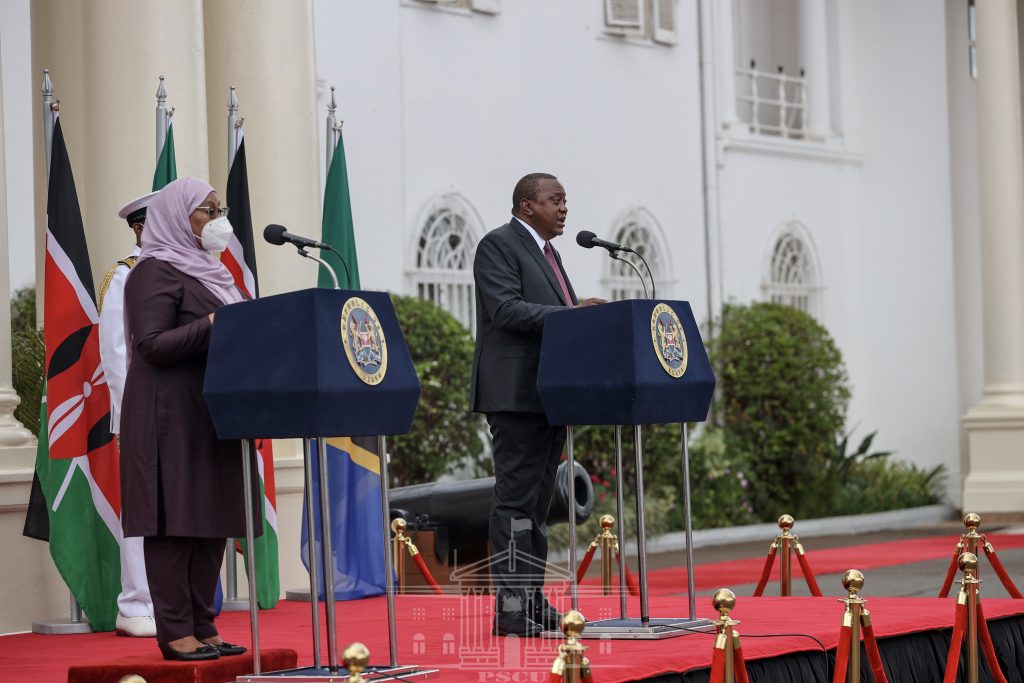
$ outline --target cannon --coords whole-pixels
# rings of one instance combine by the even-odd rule
[[[488,527],[491,499],[495,481],[493,477],[421,484],[391,489],[389,498],[392,518],[403,517],[411,528],[433,528],[443,530],[437,537],[437,555],[443,558],[448,556],[449,549],[461,550],[486,546],[488,539]],[[574,462],[574,486],[575,500],[573,506],[577,525],[585,522],[593,511],[594,503],[593,485],[586,470],[579,462]],[[567,523],[570,505],[566,471],[567,463],[563,461],[557,469],[552,504],[546,524]]]

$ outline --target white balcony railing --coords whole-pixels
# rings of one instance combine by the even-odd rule
[[[776,74],[757,70],[755,63],[751,61],[751,67],[746,69],[736,69],[737,89],[737,114],[740,120],[749,125],[751,133],[797,139],[807,139],[807,97],[806,80],[801,69],[801,76],[787,76],[780,66]]]

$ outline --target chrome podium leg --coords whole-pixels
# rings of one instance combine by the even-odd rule
[[[690,477],[688,451],[688,427],[684,421],[681,425],[681,442],[684,494],[685,537],[686,543],[687,589],[689,609],[689,619],[696,620],[696,602],[694,568]]]
[[[312,617],[313,651],[313,664],[318,670],[321,666],[321,646],[319,624],[318,573],[318,564],[315,549],[314,485],[312,471],[312,459],[309,439],[302,438],[303,445],[305,496],[305,512],[307,531],[307,560],[309,568],[310,588],[310,598]]]
[[[617,424],[614,428],[615,450],[616,484],[616,513],[619,527],[618,544],[619,542],[618,565],[619,577],[620,619],[627,620],[628,604],[627,606],[626,563],[625,538],[624,505],[623,466],[622,449],[622,427]]]
[[[577,577],[576,504],[574,480],[574,434],[572,426],[567,426],[566,442],[567,446],[567,492],[568,496],[569,551],[571,606],[573,610],[579,610],[578,584]]]
[[[391,533],[390,525],[389,481],[387,465],[386,436],[377,436],[377,443],[380,463],[382,524],[384,545],[384,550],[386,599],[387,605],[390,666],[393,668],[397,667],[397,644],[395,594],[393,567],[390,538]]]
[[[249,590],[249,608],[253,658],[253,673],[257,675],[261,674],[261,662],[258,617],[257,580],[255,561],[255,543],[252,485],[253,483],[250,458],[253,451],[251,440],[241,440],[246,530],[246,559],[248,572]],[[232,544],[234,540],[228,539]]]
[[[650,619],[648,606],[645,523],[644,510],[644,494],[641,427],[634,424],[635,461],[637,524],[638,563],[641,618],[641,624],[645,627],[649,625]]]
[[[324,574],[326,622],[327,628],[328,662],[331,672],[336,672],[339,666],[338,659],[335,602],[335,591],[333,553],[331,527],[329,486],[328,481],[326,442],[325,436],[317,436],[319,478],[323,568]]]

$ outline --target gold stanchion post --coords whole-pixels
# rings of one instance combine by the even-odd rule
[[[861,679],[860,671],[861,667],[860,653],[861,649],[861,626],[868,613],[864,606],[867,602],[857,594],[864,586],[864,575],[859,570],[851,569],[844,573],[841,584],[848,593],[847,598],[838,600],[846,604],[846,611],[843,618],[843,626],[850,628],[850,638],[851,644],[846,681],[859,683]]]
[[[611,583],[614,550],[617,546],[617,539],[612,530],[615,521],[613,515],[605,514],[600,519],[601,532],[597,540],[600,542],[602,591],[604,596],[611,595],[612,589],[612,581]],[[623,576],[619,579],[624,581]]]
[[[975,513],[969,513],[964,516],[963,522],[968,531],[962,537],[962,542],[965,542],[965,550],[977,558],[979,541],[984,541],[984,536],[978,533],[978,528],[981,522],[980,516]]]
[[[361,674],[367,668],[369,660],[369,651],[362,643],[354,642],[344,649],[342,656],[342,663],[344,667],[349,673],[346,683],[366,683],[366,679]]]
[[[395,519],[391,523],[391,528],[393,533],[392,544],[393,564],[398,581],[397,590],[397,594],[405,594],[406,585],[405,576],[405,553],[402,552],[404,544],[411,544],[411,539],[404,535],[407,528],[407,521],[400,517]]]
[[[551,671],[552,675],[560,677],[564,683],[580,683],[585,679],[590,679],[589,659],[585,656],[586,647],[581,645],[578,638],[585,629],[586,621],[582,614],[575,610],[570,610],[563,615],[561,626],[562,630],[566,637],[566,641],[558,647],[558,655],[553,663]]]
[[[715,622],[717,633],[715,648],[724,651],[724,679],[722,683],[735,683],[735,672],[734,657],[739,635],[734,628],[741,622],[731,619],[730,614],[736,604],[736,596],[731,590],[723,588],[718,590],[713,594],[712,601],[713,606],[719,613],[719,617]],[[711,683],[720,683],[716,681]]]
[[[791,549],[794,541],[798,542],[797,537],[793,536],[790,531],[794,524],[794,518],[787,513],[779,517],[778,524],[782,532],[776,540],[780,550],[780,596],[788,596],[792,595],[792,564]]]
[[[977,578],[978,559],[975,553],[965,552],[959,556],[958,565],[963,574],[960,591],[957,598],[958,604],[966,605],[968,618],[966,631],[967,647],[967,683],[979,683],[978,622],[978,590],[981,580]]]

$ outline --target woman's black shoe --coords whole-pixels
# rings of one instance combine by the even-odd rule
[[[237,645],[223,641],[218,644],[208,644],[208,646],[216,648],[219,654],[223,656],[234,656],[243,654],[248,651],[246,647]]]
[[[161,645],[160,649],[165,660],[190,661],[197,661],[219,659],[221,652],[217,648],[211,645],[205,645],[191,652],[181,652],[165,646]]]

